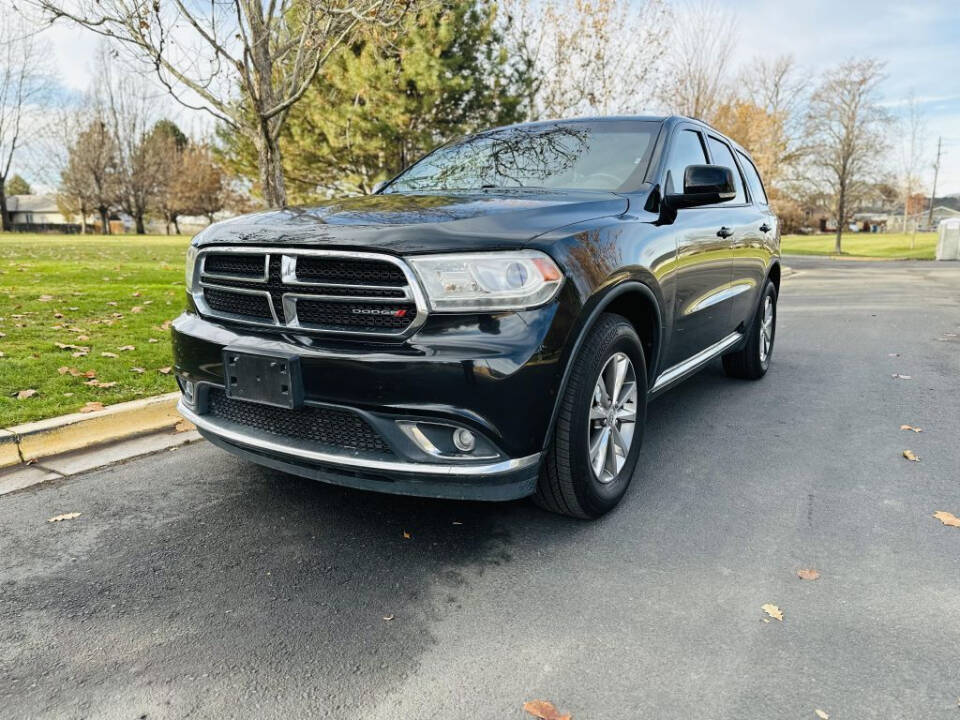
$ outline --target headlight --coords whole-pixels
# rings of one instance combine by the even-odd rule
[[[562,283],[562,273],[550,257],[539,251],[526,250],[522,251],[463,254],[443,254],[406,258],[421,281],[432,310],[454,312],[478,312],[502,310],[518,310],[543,305],[555,297]]]
[[[195,289],[194,285],[195,279],[195,265],[198,252],[197,247],[191,244],[186,251],[185,276],[186,292],[193,293]]]

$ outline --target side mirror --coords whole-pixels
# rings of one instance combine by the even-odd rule
[[[675,209],[687,208],[714,204],[735,199],[736,193],[733,174],[730,168],[716,165],[691,165],[686,167],[684,174],[684,191],[681,195],[677,193],[666,195],[664,200],[667,205]]]
[[[378,194],[388,182],[384,180],[384,181],[380,181],[376,183],[371,189],[370,194]]]

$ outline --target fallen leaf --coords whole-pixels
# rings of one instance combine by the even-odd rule
[[[130,310],[131,313],[138,313],[142,312],[143,308],[142,306],[133,306]]]
[[[145,369],[141,367],[133,367],[132,366],[131,371],[136,373],[141,374],[145,372]]]
[[[172,326],[172,322],[171,320],[167,320],[162,323],[159,327],[159,329],[164,330],[168,330]]]
[[[105,405],[101,402],[97,401],[87,402],[79,411],[81,413],[88,413],[103,409]]]
[[[71,356],[74,358],[78,358],[87,356],[88,352],[86,351],[80,350],[82,351],[77,351],[73,352]]]
[[[396,617],[392,614],[390,614],[382,617],[383,621],[391,621]]]
[[[64,315],[62,313],[58,312],[57,312],[52,316],[56,319],[60,319],[64,318]]]
[[[0,351],[0,358],[6,357],[3,351]]]
[[[820,709],[815,709],[815,713],[820,720],[829,720],[829,714],[824,711]]]
[[[807,569],[801,569],[797,571],[797,575],[800,579],[805,580],[815,580],[819,578],[820,574],[816,569],[811,568]]]
[[[52,300],[54,296],[48,295],[42,295],[38,298],[38,301],[44,302],[48,302]]]
[[[908,375],[904,375],[899,373],[895,373],[890,376],[895,379],[910,380],[912,376]]]
[[[775,605],[767,603],[767,604],[762,605],[762,610],[767,613],[770,617],[778,620],[779,621],[783,621],[783,614],[779,607]]]
[[[80,346],[71,344],[56,342],[56,347],[62,350],[72,350],[85,352],[89,352],[90,348],[87,346]]]
[[[80,516],[82,514],[78,512],[72,512],[70,513],[62,514],[48,519],[47,522],[52,523],[73,519]]]
[[[911,450],[907,449],[902,452],[903,457],[910,461],[915,462],[919,462],[919,457]]]
[[[157,371],[162,374],[166,375],[170,373],[172,369],[172,367],[168,366],[157,369],[159,370]]]
[[[960,528],[960,519],[949,512],[943,511],[938,511],[933,514],[933,517],[941,521],[943,525]]]
[[[105,304],[107,304],[110,306],[117,306],[118,304],[118,302],[114,301],[109,301]]]
[[[179,433],[191,431],[196,429],[196,426],[192,423],[184,419],[180,419],[174,427],[175,432]]]
[[[110,358],[116,358],[119,356],[115,353],[111,352],[101,352],[101,356],[103,357]]]
[[[906,424],[900,426],[900,430],[905,430],[912,431],[916,433],[923,432],[922,428],[916,427]]]
[[[411,535],[407,531],[403,531],[403,538],[406,539],[411,539]]]
[[[888,357],[899,357],[900,355],[900,353],[888,353]]]
[[[118,385],[117,381],[103,382],[96,379],[92,379],[85,382],[85,384],[93,387],[104,388],[108,388]]]
[[[572,720],[571,715],[561,715],[554,705],[551,702],[543,700],[532,700],[524,703],[523,708],[525,712],[541,720]]]
[[[141,295],[142,294],[138,291],[136,291],[131,295],[134,297],[140,297]]]
[[[16,396],[18,400],[27,399],[34,396],[38,394],[38,391],[35,389],[25,389],[17,392]]]
[[[148,342],[151,343],[155,343],[159,342],[157,339],[153,338],[148,338]]]
[[[118,350],[123,351],[133,351],[136,349],[135,346],[131,345],[125,345],[117,348]]]
[[[78,341],[89,341],[89,336],[82,334],[77,336]]]
[[[58,372],[61,376],[69,372],[70,370],[71,369],[66,366],[62,366],[58,368]]]

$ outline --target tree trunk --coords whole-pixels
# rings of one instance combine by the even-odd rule
[[[166,215],[165,216],[165,234],[169,236],[171,234],[170,231],[171,222],[170,221],[170,215],[168,214]]]
[[[98,210],[101,220],[101,230],[102,234],[107,235],[111,234],[110,229],[108,215],[106,207],[99,207]]]
[[[81,217],[81,223],[80,221],[81,229],[81,235],[85,235],[87,232],[87,226],[86,217],[87,213],[86,208],[82,203],[81,205],[80,211]]]
[[[842,237],[845,213],[845,193],[844,189],[841,189],[839,194],[837,206],[836,219],[837,224],[834,254],[841,254],[842,250]]]
[[[268,207],[279,208],[286,206],[286,195],[284,173],[282,162],[282,154],[278,143],[273,140],[267,122],[262,121],[260,131],[260,135],[257,142],[259,171],[263,197]]]
[[[173,217],[173,222],[176,234],[178,235],[181,234],[181,233],[178,222],[178,215],[175,214]]]
[[[134,217],[135,221],[135,230],[136,234],[140,235],[144,235],[145,231],[144,216],[142,212],[138,212]]]
[[[5,232],[10,230],[10,225],[11,225],[7,210],[7,201],[3,179],[0,179],[0,230]]]

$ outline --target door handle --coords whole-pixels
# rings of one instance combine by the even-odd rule
[[[761,232],[765,233],[769,232],[772,228],[767,223],[763,223],[759,228]]]
[[[733,235],[733,230],[723,225],[717,232],[717,236],[721,238],[727,238]]]

